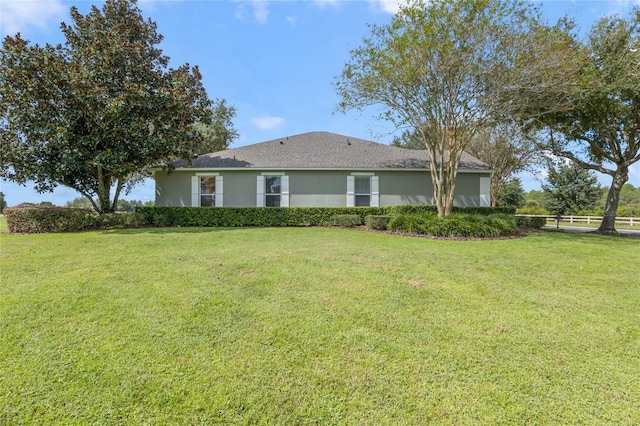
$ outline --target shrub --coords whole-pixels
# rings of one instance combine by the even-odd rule
[[[365,225],[369,228],[379,230],[386,230],[392,217],[388,215],[369,215],[365,217]]]
[[[517,209],[515,214],[534,215],[551,215],[551,213],[547,210],[543,208],[537,207],[524,207],[526,208]]]
[[[117,213],[101,215],[90,209],[82,208],[54,207],[30,206],[26,207],[6,209],[5,214],[9,231],[15,233],[38,233],[61,232],[72,232],[101,229],[122,228],[139,227],[145,222],[142,215],[130,213]]]
[[[627,205],[619,208],[617,212],[617,216],[622,217],[640,217],[640,205]]]
[[[401,214],[391,219],[389,225],[389,229],[396,231],[421,234],[442,237],[486,238],[513,235],[516,230],[515,220],[513,216],[507,215],[485,215],[453,214],[442,218],[435,215],[419,215]]]
[[[546,217],[536,217],[520,216],[516,216],[516,224],[517,228],[522,229],[541,229],[545,225],[547,221]]]
[[[362,219],[359,215],[353,214],[349,214],[345,215],[339,215],[333,216],[332,221],[331,219],[331,224],[335,226],[348,227],[353,227],[358,226],[363,224]]]

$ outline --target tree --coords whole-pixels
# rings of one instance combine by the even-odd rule
[[[362,109],[372,106],[381,107],[380,118],[391,121],[398,128],[409,127],[420,137],[429,154],[435,201],[440,216],[449,215],[454,200],[455,183],[460,157],[480,130],[486,128],[488,124],[509,113],[509,102],[501,94],[516,85],[513,81],[522,79],[525,70],[518,68],[519,58],[532,53],[530,48],[540,22],[538,10],[527,1],[485,0],[428,1],[416,0],[401,8],[388,26],[371,26],[371,36],[364,39],[361,47],[351,51],[351,58],[336,81],[335,86],[341,99],[337,110]]]
[[[543,190],[547,196],[547,209],[554,214],[566,215],[567,214],[576,214],[582,211],[593,209],[596,205],[600,196],[600,188],[596,177],[588,170],[575,163],[568,165],[562,165],[556,168],[552,166],[549,168],[548,185],[542,185]]]
[[[422,139],[418,133],[414,131],[406,130],[399,136],[395,136],[391,143],[392,146],[408,149],[419,150],[426,150],[426,147]]]
[[[518,178],[514,178],[506,181],[500,186],[500,190],[497,196],[496,205],[498,207],[507,207],[520,208],[524,206],[526,201],[525,198],[521,180]]]
[[[471,140],[466,151],[495,169],[490,178],[490,203],[492,207],[497,206],[503,186],[509,183],[514,184],[513,175],[543,161],[542,156],[535,142],[535,136],[523,130],[515,122],[503,122],[479,132],[475,138]]]
[[[620,204],[625,205],[640,205],[640,187],[636,188],[634,185],[627,183],[622,188],[620,194]]]
[[[85,197],[78,197],[66,202],[66,207],[85,208],[93,208],[93,204],[95,204],[91,202]]]
[[[5,199],[5,196],[3,192],[0,192],[0,214],[2,214],[3,210],[7,207],[7,203]]]
[[[154,22],[144,20],[134,0],[107,0],[100,11],[95,5],[85,17],[75,7],[71,8],[72,25],[62,24],[61,28],[66,40],[63,45],[31,45],[19,35],[5,38],[0,56],[0,110],[3,118],[0,122],[0,176],[23,184],[29,180],[35,181],[37,191],[44,192],[61,185],[75,189],[87,199],[96,211],[103,213],[114,211],[121,193],[127,193],[149,166],[164,164],[170,168],[170,160],[187,159],[202,153],[206,138],[194,123],[213,127],[225,144],[236,134],[229,126],[235,111],[223,102],[214,103],[208,99],[198,68],[186,64],[174,69],[168,67],[169,60],[157,46],[162,40]]]
[[[547,137],[540,146],[556,154],[569,159],[586,169],[597,171],[610,176],[612,180],[607,194],[603,220],[598,230],[602,233],[615,233],[615,223],[621,190],[628,179],[629,167],[640,159],[640,7],[635,7],[629,17],[612,16],[604,17],[593,26],[587,39],[580,39],[569,31],[564,31],[563,37],[571,40],[572,49],[566,52],[563,66],[549,68],[546,74],[533,75],[528,85],[520,87],[511,96],[512,103],[518,106],[518,114],[547,133]],[[528,61],[536,62],[538,58],[528,57]]]

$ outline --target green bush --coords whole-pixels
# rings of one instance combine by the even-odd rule
[[[394,231],[421,234],[441,237],[466,238],[487,238],[513,235],[516,230],[515,220],[513,216],[501,214],[487,215],[453,214],[446,217],[439,217],[435,215],[419,214],[402,214],[392,218],[389,224],[389,229]]]
[[[453,206],[451,213],[455,214],[486,215],[501,214],[515,214],[516,209],[512,207],[469,207]],[[400,214],[437,214],[437,209],[435,205],[399,205],[397,206],[391,206],[385,207],[386,214],[394,216]]]
[[[9,231],[13,233],[38,233],[61,232],[72,232],[101,229],[124,228],[139,227],[145,222],[142,215],[131,213],[117,213],[101,215],[90,209],[82,208],[54,207],[30,206],[17,208],[5,209],[4,213],[6,218]]]
[[[142,215],[146,224],[156,226],[212,226],[233,227],[256,226],[266,227],[281,226],[324,226],[332,224],[335,216],[346,215],[355,215],[359,217],[359,224],[363,224],[365,216],[385,214],[385,210],[381,207],[285,207],[281,208],[273,207],[139,207],[135,210]]]
[[[627,205],[619,208],[617,212],[617,216],[622,217],[632,217],[636,218],[640,217],[640,205]]]
[[[551,215],[551,213],[547,210],[543,208],[537,207],[524,207],[526,208],[517,209],[515,214],[532,215]]]
[[[349,227],[361,226],[363,222],[361,217],[356,214],[344,214],[340,215],[333,216],[330,223],[334,226]]]
[[[517,228],[522,229],[541,229],[545,225],[547,221],[546,217],[537,217],[519,216],[515,216]]]
[[[369,228],[379,230],[386,230],[392,217],[388,215],[369,215],[365,217],[365,225]]]

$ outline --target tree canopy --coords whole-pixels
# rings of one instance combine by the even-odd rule
[[[446,1],[442,0],[414,0],[399,10],[388,26],[371,26],[371,35],[364,39],[362,46],[351,51],[351,58],[336,81],[335,86],[341,99],[337,110],[362,109],[371,106],[380,107],[380,118],[391,121],[397,128],[409,128],[419,135],[429,154],[435,201],[440,216],[449,214],[454,200],[456,176],[461,155],[480,130],[509,113],[510,104],[503,94],[522,83],[533,70],[520,69],[521,57],[531,54],[540,20],[538,10],[527,1],[465,0]]]
[[[176,158],[187,159],[204,152],[212,140],[220,146],[226,146],[235,135],[230,122],[236,111],[222,101],[215,103],[208,98],[198,67],[187,64],[169,69],[169,60],[157,46],[162,40],[154,22],[144,19],[134,0],[107,0],[100,11],[95,5],[85,17],[71,7],[72,24],[60,24],[66,40],[64,44],[32,45],[18,34],[4,39],[0,56],[0,112],[0,140],[2,155],[0,161],[0,176],[23,184],[32,179],[40,192],[49,191],[59,185],[73,188],[89,200],[98,212],[113,212],[121,192],[126,193],[148,167],[169,162]],[[195,124],[209,128],[206,133]]]
[[[542,186],[547,201],[546,206],[551,213],[564,215],[569,214],[575,214],[594,209],[600,197],[600,187],[596,178],[591,171],[585,169],[575,163],[549,167],[548,182]]]
[[[518,108],[518,114],[523,120],[541,129],[546,137],[540,147],[557,155],[570,159],[584,168],[611,176],[612,182],[607,195],[604,216],[599,231],[604,233],[615,232],[615,221],[621,190],[628,179],[629,167],[640,159],[640,7],[635,7],[629,16],[607,16],[598,21],[592,28],[588,37],[583,39],[572,32],[569,25],[562,35],[571,47],[556,66],[550,67],[545,75],[534,75],[527,87],[520,87],[517,94],[511,94],[511,100]],[[526,58],[532,62],[539,62],[539,58]]]

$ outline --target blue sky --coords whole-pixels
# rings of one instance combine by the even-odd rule
[[[399,1],[387,0],[227,1],[174,1],[145,0],[138,3],[145,17],[150,18],[158,24],[158,31],[165,37],[161,47],[173,66],[189,63],[200,67],[207,92],[212,99],[225,99],[238,110],[234,124],[240,135],[231,147],[236,147],[309,131],[328,131],[390,144],[394,129],[389,123],[374,120],[372,112],[334,113],[338,98],[332,83],[349,57],[349,51],[359,46],[362,39],[370,34],[367,24],[389,24]],[[64,41],[59,29],[60,21],[70,22],[69,9],[74,4],[84,15],[93,4],[103,6],[100,1],[26,0],[1,0],[0,5],[0,29],[2,37],[19,32],[34,44],[55,43]],[[628,12],[634,4],[640,4],[640,0],[614,0],[610,1],[541,1],[544,16],[551,22],[565,14],[574,17],[582,28],[588,29],[593,22],[604,15]],[[10,206],[23,202],[51,201],[58,206],[80,195],[73,190],[61,187],[52,193],[37,194],[31,185],[24,187],[2,180],[0,188]],[[153,181],[148,181],[123,198],[146,201],[154,199]],[[539,189],[541,182],[528,175],[521,175],[525,190]],[[636,164],[630,175],[630,183],[640,187],[640,167]],[[610,179],[601,176],[602,183],[608,185]]]

